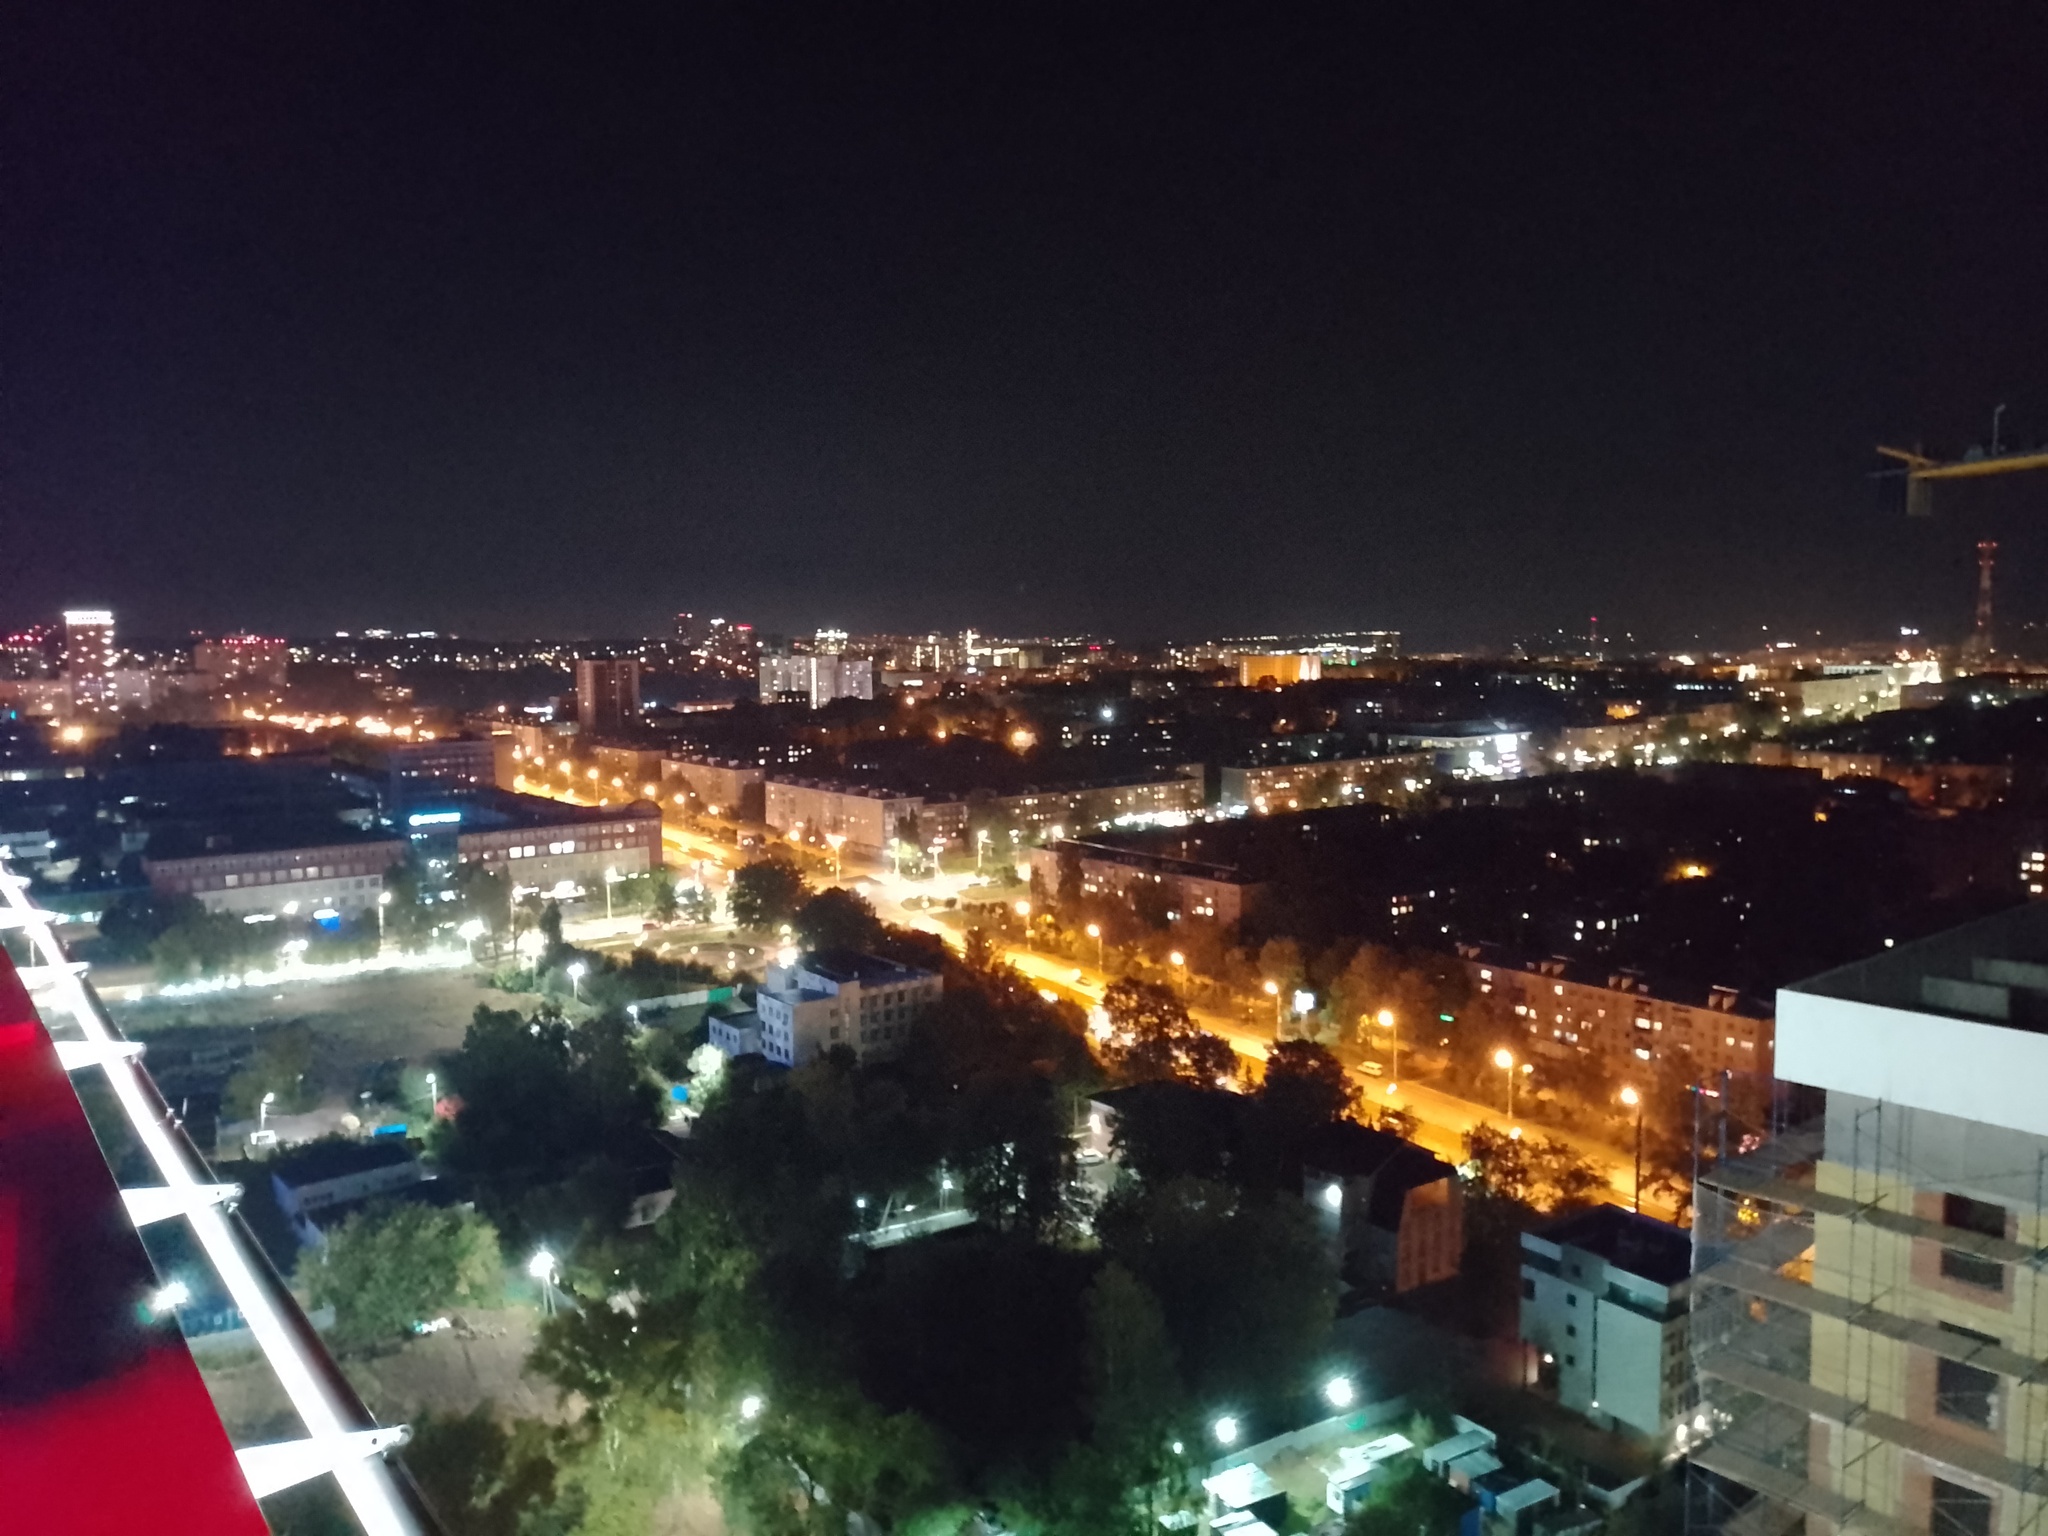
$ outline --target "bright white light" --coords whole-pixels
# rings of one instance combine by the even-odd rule
[[[751,1421],[760,1415],[764,1407],[763,1399],[758,1395],[750,1394],[743,1398],[739,1406],[741,1420]]]
[[[1293,995],[1292,1002],[1294,1011],[1299,1015],[1306,1015],[1314,1010],[1316,1000],[1313,992],[1305,990],[1297,990]]]
[[[1323,1197],[1326,1205],[1333,1210],[1341,1210],[1343,1202],[1343,1192],[1341,1184],[1333,1183],[1326,1186]]]
[[[481,919],[473,918],[462,923],[457,930],[458,936],[469,942],[473,942],[482,937],[486,930],[486,925]]]
[[[1173,1454],[1178,1455],[1184,1454],[1184,1445],[1182,1441],[1177,1440],[1172,1442],[1171,1449]]]
[[[1218,1443],[1226,1446],[1234,1443],[1238,1437],[1240,1429],[1238,1422],[1234,1417],[1226,1416],[1217,1419],[1212,1427],[1213,1434]]]
[[[284,904],[283,911],[287,916],[296,915],[299,909],[299,903],[296,901],[290,901]]]
[[[570,964],[566,969],[566,973],[574,980],[580,980],[587,972],[587,967],[584,962],[578,961]]]
[[[551,1252],[545,1249],[539,1249],[530,1259],[527,1268],[529,1275],[538,1280],[551,1281],[556,1271],[557,1260]]]
[[[1355,1399],[1355,1388],[1349,1378],[1337,1377],[1326,1383],[1323,1390],[1326,1398],[1332,1406],[1342,1409],[1350,1406]]]
[[[151,1311],[159,1317],[190,1301],[190,1290],[183,1281],[173,1280],[154,1293],[150,1301]]]

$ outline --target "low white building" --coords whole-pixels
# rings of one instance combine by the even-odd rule
[[[905,1043],[916,1015],[939,1000],[943,986],[939,975],[870,955],[833,951],[810,954],[790,965],[771,965],[756,997],[761,1055],[785,1067],[813,1062],[839,1044],[849,1047],[863,1063],[896,1055]]]
[[[1672,1433],[1689,1406],[1691,1389],[1687,1329],[1692,1237],[1682,1228],[1605,1204],[1522,1237],[1520,1332],[1539,1385],[1554,1392],[1559,1403],[1598,1424],[1654,1440]]]

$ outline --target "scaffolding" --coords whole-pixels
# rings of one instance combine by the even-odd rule
[[[1689,1345],[1698,1400],[1678,1439],[1689,1460],[1686,1512],[1688,1536],[1822,1536],[1831,1531],[1897,1536],[2035,1536],[2048,1498],[2048,1345],[2043,1319],[2048,1139],[2014,1133],[1973,1134],[1967,1121],[1932,1127],[1918,1110],[1843,1095],[1816,1118],[1775,1131],[1747,1153],[1704,1162],[1696,1177]],[[1994,1191],[2006,1236],[1953,1222],[1942,1190]]]

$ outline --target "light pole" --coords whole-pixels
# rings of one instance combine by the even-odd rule
[[[942,841],[936,840],[928,847],[932,857],[933,871],[933,878],[936,883],[942,876],[942,869],[940,860],[944,845]]]
[[[619,878],[615,867],[608,867],[604,872],[603,881],[605,890],[607,909],[607,921],[611,920],[613,916],[613,901],[612,888]]]
[[[1030,921],[1032,910],[1031,902],[1025,900],[1018,900],[1014,906],[1014,910],[1022,922],[1027,950],[1031,949],[1031,936]]]
[[[1264,992],[1275,1000],[1276,1010],[1276,1031],[1284,1016],[1284,1006],[1280,999],[1281,989],[1276,980],[1266,980],[1263,985]]]
[[[1512,1122],[1514,1118],[1514,1103],[1515,1059],[1511,1051],[1504,1047],[1497,1050],[1493,1059],[1495,1065],[1503,1070],[1507,1080],[1507,1118]]]
[[[438,1104],[438,1081],[437,1074],[430,1071],[425,1074],[427,1089],[427,1095],[431,1119]]]
[[[379,893],[377,901],[377,915],[379,927],[379,947],[381,952],[385,942],[385,909],[391,904],[392,894],[388,889]]]
[[[1399,1040],[1396,1014],[1391,1009],[1383,1008],[1376,1013],[1375,1022],[1378,1026],[1391,1031],[1392,1051],[1392,1082],[1397,1084],[1399,1080]]]
[[[842,868],[841,851],[846,841],[845,835],[837,832],[826,834],[825,840],[832,853],[834,861],[834,879],[842,878]]]
[[[580,981],[586,973],[587,967],[583,961],[572,962],[565,970],[572,982],[572,993],[576,1001],[580,1001]]]
[[[266,1092],[262,1097],[259,1103],[259,1119],[258,1130],[259,1134],[265,1127],[270,1106],[274,1103],[276,1096],[274,1092]]]
[[[1625,1085],[1620,1091],[1619,1097],[1623,1104],[1635,1110],[1633,1208],[1639,1215],[1641,1210],[1643,1127],[1643,1097],[1633,1085]]]
[[[1089,923],[1085,929],[1085,933],[1097,942],[1098,950],[1098,970],[1102,970],[1104,966],[1104,945],[1102,931],[1100,925],[1096,923]]]
[[[990,835],[986,828],[977,829],[975,838],[976,848],[976,870],[977,874],[982,872],[985,851]]]
[[[529,1275],[538,1281],[541,1289],[544,1316],[552,1317],[555,1313],[554,1281],[557,1270],[555,1257],[546,1248],[537,1251],[530,1260],[527,1267]]]

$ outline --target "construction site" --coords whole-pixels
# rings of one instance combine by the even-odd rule
[[[2037,1526],[2048,1494],[2048,1319],[2042,1270],[2048,1222],[2048,909],[2034,903],[1844,968],[1779,993],[1777,1123],[1752,1130],[1707,1120],[1705,1138],[1729,1149],[1701,1169],[1696,1186],[1690,1349],[1697,1397],[1672,1449],[1689,1456],[1687,1530],[1733,1536],[1855,1531],[1877,1536],[2021,1536]]]

